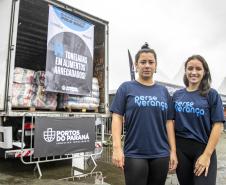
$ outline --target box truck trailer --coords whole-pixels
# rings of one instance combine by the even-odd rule
[[[94,118],[94,120],[105,118],[109,116],[108,89],[108,22],[68,5],[61,1],[53,0],[0,0],[0,23],[1,27],[0,36],[0,60],[1,64],[0,71],[1,78],[0,89],[0,146],[1,156],[8,157],[14,157],[23,155],[19,151],[23,148],[23,152],[27,147],[35,146],[29,142],[34,142],[32,138],[39,132],[36,128],[36,122],[39,118],[52,119],[62,119],[61,125],[68,120],[86,118]],[[37,95],[39,88],[31,89],[26,89],[34,80],[37,76],[41,77],[44,72],[44,79],[46,74],[48,54],[48,38],[49,30],[50,6],[57,12],[58,10],[59,15],[64,14],[63,21],[80,25],[84,22],[93,25],[93,41],[91,45],[93,49],[91,59],[87,61],[92,63],[92,69],[88,69],[93,73],[87,78],[92,78],[90,82],[98,84],[97,89],[95,106],[89,106],[93,103],[83,104],[77,107],[71,104],[59,106],[59,101],[66,98],[70,99],[71,94],[66,92],[55,90],[51,93],[51,89],[47,91],[46,83],[52,84],[53,83],[57,84],[59,82],[64,84],[59,77],[48,81],[45,78],[41,94],[54,93],[56,103],[54,107],[48,106],[52,103],[47,102],[47,107],[40,107],[40,104],[32,102],[34,98],[33,94]],[[68,47],[65,55],[70,62],[64,65],[70,65],[74,68],[83,70],[87,62],[86,58],[69,51]],[[83,93],[76,96],[77,89],[81,88],[78,82],[78,87],[74,87],[76,92],[72,96],[77,100],[78,98],[88,99],[92,94],[92,88],[86,98]],[[58,45],[54,45],[55,51],[59,51],[62,55],[62,39],[57,40]],[[77,47],[82,39],[77,39],[76,42],[71,43],[69,38],[68,44]],[[63,65],[61,60],[54,59],[58,65],[57,69]],[[63,74],[68,73],[68,69],[66,70],[61,68],[57,71]],[[69,78],[68,84],[76,82],[76,78]],[[79,73],[69,73],[75,77]],[[63,90],[72,89],[62,86]],[[24,80],[29,81],[28,84],[23,84]],[[59,24],[53,23],[57,27],[62,27]],[[50,142],[51,137],[48,137],[46,141]],[[26,155],[32,154],[29,150]],[[22,76],[26,73],[26,77]],[[49,127],[46,131],[50,131]],[[71,133],[69,131],[63,133]],[[26,136],[29,138],[27,142]],[[88,37],[83,34],[84,37]]]

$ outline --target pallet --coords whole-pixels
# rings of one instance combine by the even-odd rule
[[[76,108],[72,106],[65,106],[64,109],[68,112],[88,112],[86,113],[91,112],[98,113],[98,108],[93,109],[81,108]]]
[[[33,107],[12,107],[12,110],[19,111],[24,111],[33,112]]]
[[[56,108],[39,108],[33,107],[33,110],[36,111],[56,111]]]
[[[21,111],[34,112],[39,111],[56,111],[56,109],[44,108],[29,107],[12,107],[12,110],[19,111]]]

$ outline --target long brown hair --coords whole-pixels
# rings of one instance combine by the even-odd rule
[[[200,55],[194,55],[190,56],[186,61],[184,66],[186,71],[186,68],[189,61],[194,60],[198,60],[202,63],[204,70],[204,75],[202,79],[198,88],[199,92],[200,90],[200,95],[205,96],[207,95],[211,87],[211,84],[212,80],[210,72],[209,67],[205,59]],[[189,83],[188,79],[187,78],[186,74],[184,74],[183,80],[186,87],[188,87]]]

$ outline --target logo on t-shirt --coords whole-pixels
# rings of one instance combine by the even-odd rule
[[[204,115],[205,113],[204,109],[194,107],[194,102],[188,102],[176,101],[175,104],[175,110],[178,112],[192,113],[196,114],[197,117]]]
[[[164,101],[159,101],[157,97],[155,96],[135,96],[134,100],[135,104],[136,104],[140,107],[160,107],[162,111],[163,110],[164,111],[165,109],[166,111],[168,107],[167,103],[163,102]]]

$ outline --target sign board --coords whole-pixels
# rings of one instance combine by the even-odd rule
[[[48,33],[47,44],[46,69],[46,77],[45,82],[46,90],[53,92],[58,92],[70,94],[83,95],[90,95],[92,88],[93,63],[94,27],[95,26],[67,12],[55,7],[50,5],[49,8]]]
[[[40,157],[51,156],[62,155],[72,153],[84,152],[93,151],[95,148],[95,118],[80,118],[68,119],[70,118],[64,119],[60,118],[42,117],[37,117],[35,121],[35,129],[34,152],[34,157]]]

